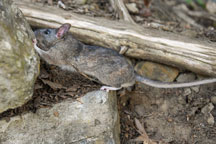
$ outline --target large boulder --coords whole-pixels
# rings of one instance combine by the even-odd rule
[[[39,60],[33,48],[32,39],[34,35],[29,25],[20,10],[14,5],[13,5],[11,0],[0,0],[0,34],[1,32],[0,39],[0,113],[8,109],[15,108],[22,105],[28,101],[32,97],[33,91],[33,86],[36,78],[39,72]]]
[[[119,137],[120,129],[119,118],[117,108],[117,100],[115,92],[109,93],[102,91],[95,91],[89,93],[82,97],[81,97],[79,101],[75,101],[67,99],[66,101],[56,104],[51,108],[42,108],[38,110],[35,114],[31,113],[24,114],[21,116],[12,117],[8,123],[5,119],[0,121],[0,143],[3,144],[73,144],[120,144]]]

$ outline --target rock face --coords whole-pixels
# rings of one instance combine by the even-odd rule
[[[30,113],[19,116],[13,117],[8,123],[4,120],[0,120],[0,144],[42,144],[40,143],[48,144],[71,144],[69,143],[78,144],[119,144],[119,134],[120,128],[116,100],[117,102],[115,93],[108,93],[101,91],[95,91],[89,93],[84,96],[78,101],[73,102],[72,100],[68,100],[58,104],[56,104],[51,108],[47,108],[39,109],[36,114]]]
[[[17,107],[22,105],[30,99],[32,95],[33,91],[33,87],[36,77],[39,72],[39,60],[34,50],[32,43],[33,32],[19,9],[18,9],[13,5],[11,0],[0,0],[0,33],[1,31],[0,40],[0,113],[8,109]]]

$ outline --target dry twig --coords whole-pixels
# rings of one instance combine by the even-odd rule
[[[121,19],[130,23],[135,24],[136,24],[132,18],[131,17],[126,7],[125,6],[124,2],[122,1],[124,0],[109,0],[111,5],[112,5],[113,8],[117,13],[120,19]]]

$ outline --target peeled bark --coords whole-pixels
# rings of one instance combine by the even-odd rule
[[[124,55],[136,58],[153,61],[190,70],[194,72],[206,75],[216,76],[216,44],[212,42],[209,42],[198,39],[193,39],[171,33],[155,30],[144,28],[140,26],[117,21],[113,21],[101,18],[87,17],[83,15],[79,15],[59,9],[55,8],[47,7],[42,7],[35,5],[28,4],[17,1],[17,5],[22,11],[31,25],[41,27],[58,27],[64,23],[70,23],[72,27],[70,30],[73,35],[83,42],[87,43],[106,47],[114,49],[120,51],[120,47],[127,47],[128,49]]]

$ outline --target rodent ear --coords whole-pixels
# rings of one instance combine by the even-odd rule
[[[57,38],[62,38],[69,30],[71,26],[70,24],[66,23],[64,24],[59,28],[58,29],[56,35]]]

